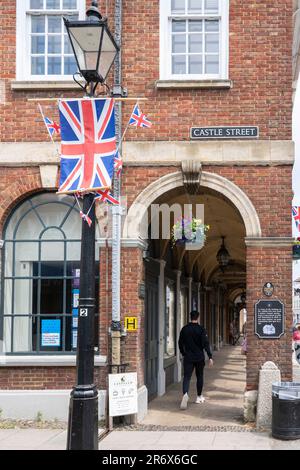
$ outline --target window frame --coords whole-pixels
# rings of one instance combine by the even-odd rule
[[[68,289],[67,282],[73,282],[76,277],[72,274],[68,274],[68,258],[67,254],[71,244],[77,243],[81,247],[81,238],[70,239],[64,233],[64,226],[73,212],[78,215],[79,230],[81,226],[78,204],[69,197],[65,200],[61,200],[51,197],[56,195],[52,192],[41,192],[21,201],[11,212],[4,225],[3,236],[4,245],[1,251],[1,268],[0,285],[1,289],[0,308],[0,354],[5,341],[5,319],[9,319],[11,323],[11,328],[9,340],[10,346],[9,351],[4,351],[6,356],[30,356],[34,357],[49,356],[69,356],[76,355],[77,350],[72,345],[70,349],[66,348],[68,329],[67,322],[69,318],[72,322],[74,317],[72,312],[74,305],[69,312],[66,304]],[[41,313],[41,289],[42,281],[58,280],[63,282],[62,303],[63,311],[59,313]],[[63,266],[63,274],[46,275],[40,270],[45,262],[42,258],[42,243],[64,244]],[[34,274],[33,270],[24,276],[16,275],[16,249],[19,244],[36,244],[39,258],[34,262],[38,265],[38,274]],[[36,322],[36,349],[25,351],[15,350],[14,324],[19,319],[31,319],[31,325],[29,329],[33,345],[34,319]],[[30,296],[30,301],[33,306],[33,293],[37,296],[37,312],[21,313],[15,312],[16,299],[15,294],[15,282],[28,281],[32,282]],[[61,320],[60,340],[61,340],[60,350],[45,347],[41,345],[41,319],[53,319]],[[28,239],[15,237],[20,224],[27,216],[35,211],[43,226],[38,238]],[[43,221],[43,216],[39,217],[37,212],[38,208],[51,204],[66,206],[66,211],[61,222],[61,226],[49,225]],[[14,231],[12,236],[6,236],[14,215],[27,201],[30,205],[22,216],[17,219],[13,227]],[[99,263],[96,250],[96,265],[95,288],[96,295],[95,324],[99,322],[99,303],[97,306],[97,295],[99,280]],[[42,239],[42,235],[48,230],[57,229],[64,235],[61,239]],[[7,273],[5,263],[6,255],[11,245],[12,255],[11,273]],[[6,295],[10,296],[11,309],[10,313],[5,311],[5,303]],[[98,325],[95,329],[95,348],[99,349]],[[12,282],[12,292],[6,292],[7,280]],[[75,328],[71,322],[70,334],[70,343],[72,344],[72,330]],[[48,196],[47,201],[40,201],[39,196]],[[34,280],[38,286],[34,293]],[[74,262],[80,264],[80,258]]]
[[[16,11],[16,80],[21,81],[39,82],[43,81],[47,82],[56,81],[69,81],[73,79],[73,75],[31,75],[31,53],[30,48],[31,44],[30,37],[31,32],[30,29],[30,16],[34,16],[30,14],[30,0],[17,0]],[[77,0],[77,10],[79,13],[79,19],[85,19],[86,0]],[[69,14],[71,10],[55,10],[51,11],[51,16],[61,16]],[[45,10],[40,10],[40,15],[47,15],[50,13],[45,13]],[[36,10],[35,16],[39,16],[39,12]]]
[[[180,81],[193,80],[227,80],[229,77],[229,0],[220,0],[220,10],[218,15],[209,15],[201,14],[197,15],[181,14],[171,15],[171,0],[160,0],[160,80],[176,80]],[[204,19],[207,18],[218,18],[220,21],[220,43],[219,58],[220,62],[219,70],[219,74],[172,74],[172,19]]]

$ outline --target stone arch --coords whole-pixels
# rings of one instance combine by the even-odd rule
[[[164,176],[156,180],[143,190],[137,197],[131,206],[126,217],[123,232],[123,238],[140,239],[146,239],[148,227],[147,218],[148,216],[147,211],[150,205],[165,193],[177,187],[183,187],[183,180],[181,172],[176,172]],[[202,172],[201,181],[201,186],[214,190],[220,193],[233,203],[239,212],[244,223],[247,237],[262,237],[262,232],[259,217],[253,204],[249,198],[242,189],[229,180],[221,176],[207,172]]]

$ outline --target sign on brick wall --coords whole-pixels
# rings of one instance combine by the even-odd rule
[[[190,137],[192,140],[205,139],[250,139],[259,137],[259,128],[256,126],[223,126],[219,127],[192,127],[190,130]]]
[[[259,300],[255,305],[255,334],[260,338],[269,339],[280,338],[284,333],[284,305],[281,301],[277,300]]]

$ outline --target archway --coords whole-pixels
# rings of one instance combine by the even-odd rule
[[[245,237],[254,238],[261,237],[260,221],[252,202],[242,190],[230,181],[220,176],[205,172],[202,174],[199,192],[195,195],[188,194],[185,189],[181,173],[177,172],[161,178],[147,187],[136,199],[129,210],[123,232],[124,237],[135,239],[142,238],[148,241],[148,251],[145,255],[146,287],[145,318],[146,349],[145,356],[145,369],[146,385],[152,384],[151,396],[163,396],[169,386],[181,380],[181,363],[179,351],[176,346],[180,329],[187,320],[189,310],[196,308],[201,311],[201,322],[207,330],[212,347],[216,352],[229,343],[229,325],[232,320],[240,321],[236,314],[234,299],[246,290],[246,254]],[[151,217],[149,212],[152,204],[172,206],[177,203],[182,206],[186,203],[194,203],[203,205],[205,209],[205,223],[211,225],[205,245],[200,251],[188,251],[181,247],[173,247],[169,239],[151,239],[150,232]],[[216,256],[222,242],[223,236],[230,258],[225,270],[220,269]],[[241,370],[241,398],[245,388],[244,365]],[[157,336],[148,338],[148,327],[153,332],[157,325]],[[153,347],[157,343],[157,354],[153,354]],[[174,220],[171,215],[171,227]]]

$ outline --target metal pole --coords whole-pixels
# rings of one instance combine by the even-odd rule
[[[120,304],[121,250],[121,224],[122,210],[121,206],[114,206],[112,210],[113,219],[112,224],[113,229],[112,232],[112,318],[111,327],[112,349],[112,365],[119,365],[121,362],[121,335]],[[115,84],[113,92],[113,96],[122,96],[122,75],[121,48],[122,26],[122,0],[116,0],[115,5],[115,40],[120,48],[115,63]],[[116,135],[118,143],[120,143],[122,132],[122,104],[120,101],[115,104],[116,120]],[[121,181],[119,177],[114,177],[114,195],[117,199],[121,200]],[[111,372],[116,372],[118,368],[113,368]]]
[[[94,353],[95,331],[95,227],[96,223],[95,218],[95,207],[93,203],[94,194],[85,194],[83,200],[83,213],[86,214],[90,209],[89,216],[92,221],[91,228],[83,219],[82,224],[81,259],[80,268],[80,291],[78,325],[77,354],[76,360],[77,376],[76,385],[71,392],[68,429],[67,446],[68,450],[98,450],[98,394],[96,386],[94,383]]]

